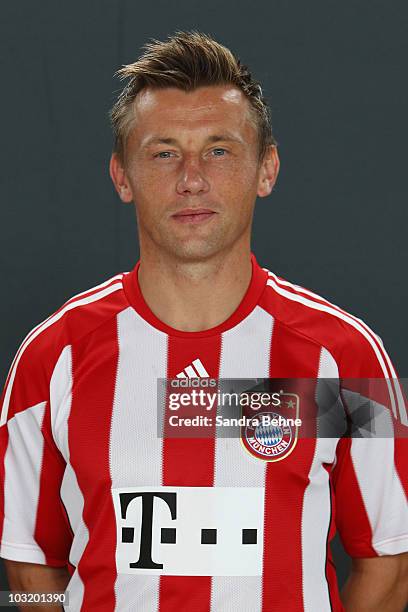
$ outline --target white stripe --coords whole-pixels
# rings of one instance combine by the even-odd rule
[[[5,474],[4,491],[4,522],[0,555],[4,557],[13,560],[45,564],[45,555],[34,539],[36,519],[40,488],[40,478],[44,444],[44,440],[41,430],[46,404],[45,400],[14,415],[7,424],[9,435],[9,439],[4,461]]]
[[[130,307],[117,315],[118,329],[119,355],[113,407],[109,454],[112,483],[113,488],[150,486],[159,488],[162,484],[162,440],[157,433],[157,379],[167,378],[167,335],[147,325],[134,309]],[[140,612],[154,612],[158,609],[159,595],[159,575],[135,575],[119,573],[115,582],[116,610],[121,611],[136,610]]]
[[[62,351],[54,368],[50,381],[50,409],[52,434],[55,442],[66,462],[66,466],[61,484],[61,498],[66,510],[74,536],[68,560],[77,568],[89,539],[89,532],[83,518],[84,498],[78,483],[76,475],[70,463],[70,455],[68,435],[68,424],[72,403],[72,348],[68,344]],[[76,611],[81,608],[84,592],[84,584],[76,568],[66,589],[69,595],[69,605],[64,609]]]
[[[209,377],[208,373],[199,358],[197,358],[181,372],[176,375],[177,378],[187,378]],[[195,370],[194,367],[192,367],[195,366]]]
[[[122,282],[123,276],[127,274],[127,272],[124,273],[120,273],[97,285],[90,288],[71,297],[67,302],[68,303],[69,303],[88,293],[92,291],[100,290],[117,280]]]
[[[0,426],[4,425],[7,420],[9,402],[18,364],[25,349],[30,345],[32,341],[46,329],[62,318],[66,312],[83,305],[95,302],[118,290],[122,289],[122,283],[117,283],[97,293],[74,302],[69,303],[61,310],[47,319],[36,327],[30,332],[22,343],[11,366],[9,379],[7,385],[2,408],[0,422]]]
[[[54,440],[66,462],[69,462],[70,458],[68,444],[68,421],[71,409],[72,399],[72,350],[71,345],[67,345],[61,352],[56,363],[50,379],[50,411],[51,429]]]
[[[392,375],[396,377],[395,369],[386,351],[384,350],[382,340],[363,320],[349,313],[335,304],[329,301],[323,297],[311,291],[300,286],[279,278],[272,272],[268,270],[269,276],[275,279],[278,284],[290,287],[306,295],[308,295],[318,300],[322,301],[326,304],[338,310],[364,327],[381,345],[384,356],[390,368]]]
[[[207,377],[209,376],[208,373],[200,360],[200,359],[197,358],[192,362],[196,369],[200,377]]]
[[[270,276],[274,278],[276,282],[294,289],[312,297],[323,301],[327,304],[332,306],[339,310],[361,324],[366,330],[372,334],[375,339],[379,342],[386,361],[390,370],[392,379],[390,383],[394,386],[398,401],[398,406],[401,422],[406,425],[408,424],[405,402],[401,389],[399,380],[392,362],[387,352],[384,348],[382,340],[363,320],[349,313],[317,294],[300,286],[279,278],[272,272],[264,267],[264,270],[267,270]],[[396,414],[394,410],[394,417]]]
[[[391,385],[395,387],[398,402],[398,406],[401,422],[406,425],[408,425],[408,419],[405,402],[401,389],[398,377],[392,362],[386,350],[384,349],[382,339],[361,319],[345,311],[338,306],[330,302],[321,296],[306,289],[300,286],[279,278],[272,272],[268,269],[264,268],[268,273],[270,277],[274,278],[276,282],[294,289],[312,297],[323,301],[328,305],[333,307],[357,322],[369,332],[381,345],[381,350],[388,365],[391,375]],[[396,415],[395,406],[393,404],[393,411],[395,417]],[[392,403],[395,396],[391,396]]]
[[[70,551],[69,558],[70,563],[75,566],[75,570],[67,586],[66,590],[68,594],[69,605],[66,605],[64,609],[71,610],[75,612],[81,609],[84,595],[84,585],[78,571],[78,565],[80,560],[89,541],[89,532],[83,518],[84,499],[74,471],[69,462],[66,467],[61,485],[61,498],[65,506],[74,535]]]
[[[333,307],[341,311],[362,324],[369,331],[375,336],[380,343],[382,343],[381,338],[372,330],[367,326],[363,320],[349,313],[335,304],[326,299],[320,295],[313,292],[303,287],[293,283],[287,281],[279,277],[271,271],[264,268],[268,273],[269,276],[275,279],[278,284],[290,287],[306,295],[308,295],[316,299],[320,300]]]
[[[271,340],[274,318],[264,310],[257,306],[248,317],[239,324],[222,335],[220,371],[219,378],[269,378],[269,369]],[[252,456],[244,450],[239,438],[221,438],[218,430],[216,441],[214,487],[265,487],[266,463]],[[260,612],[262,608],[262,576],[230,577],[217,576],[212,579],[211,612],[223,610],[245,610],[245,612]]]
[[[395,467],[394,454],[394,437],[371,437],[369,438],[352,438],[350,452],[356,476],[373,535],[372,544],[378,555],[387,555],[406,551],[404,544],[408,538],[408,506],[405,492]],[[378,431],[393,431],[392,419],[388,411],[384,411],[380,405],[375,410]]]
[[[394,394],[390,382],[390,378],[382,356],[370,333],[368,333],[364,327],[344,312],[335,310],[334,308],[327,305],[314,302],[300,295],[293,294],[277,285],[275,281],[271,279],[269,279],[266,284],[273,287],[276,292],[290,300],[300,303],[306,306],[319,311],[326,312],[348,323],[358,331],[366,338],[373,349],[382,370],[385,379],[386,379],[391,402],[392,411],[395,417],[397,417]],[[408,420],[404,407],[401,416],[401,420],[404,424],[408,424]]]
[[[301,532],[302,544],[302,583],[304,612],[325,612],[331,610],[329,591],[325,573],[326,563],[326,545],[331,513],[329,474],[322,464],[324,462],[332,463],[335,459],[335,454],[338,438],[317,438],[312,462],[308,476],[309,482],[304,494],[302,510]],[[338,370],[336,362],[327,350],[321,348],[318,378],[327,378],[334,379],[338,378]],[[319,382],[316,386],[316,401],[319,406]]]
[[[72,403],[72,348],[68,344],[62,351],[54,368],[50,381],[50,409],[52,434],[55,442],[66,462],[66,466],[60,489],[62,501],[65,507],[74,536],[68,560],[77,568],[89,539],[89,532],[83,518],[84,498],[78,483],[76,475],[70,463],[70,455],[68,433],[68,424]],[[76,568],[66,589],[69,595],[69,605],[64,609],[76,611],[81,608],[84,592],[84,584]]]
[[[387,555],[393,555],[403,553],[407,553],[408,547],[408,534],[398,537],[390,538],[386,540],[377,542],[373,545],[376,551],[380,556]]]
[[[188,365],[184,370],[188,377],[189,378],[197,378],[198,376],[198,374],[191,365]]]
[[[351,391],[342,386],[342,396],[354,427],[358,429],[358,435],[366,438],[381,437],[390,438],[394,437],[394,430],[392,420],[389,414],[388,407],[380,404],[369,397],[369,392],[366,397],[359,391]],[[357,412],[356,418],[352,416]]]
[[[408,426],[408,417],[406,409],[406,404],[402,392],[399,379],[398,378],[392,365],[390,360],[390,366],[393,373],[393,381],[396,391],[399,411],[401,423]]]

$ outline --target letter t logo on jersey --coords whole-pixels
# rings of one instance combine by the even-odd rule
[[[246,576],[262,574],[264,511],[264,487],[167,487],[112,488],[117,530],[116,561],[118,573],[135,574],[197,575],[218,576]]]

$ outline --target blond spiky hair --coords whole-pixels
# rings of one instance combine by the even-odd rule
[[[206,34],[195,31],[188,32],[178,31],[164,42],[153,39],[143,47],[144,52],[136,62],[122,66],[116,73],[122,80],[129,79],[110,112],[110,117],[114,135],[114,150],[124,163],[125,144],[133,122],[132,106],[137,94],[146,87],[157,88],[175,87],[185,91],[190,91],[202,86],[231,84],[243,91],[250,103],[251,116],[258,131],[259,149],[259,160],[263,159],[268,147],[277,144],[272,133],[270,112],[259,83],[252,79],[250,72],[230,50]]]

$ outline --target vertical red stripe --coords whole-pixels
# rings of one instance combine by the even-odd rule
[[[406,435],[406,431],[403,432],[403,434],[399,434],[398,428],[396,428],[394,445],[395,443],[394,451],[394,455],[395,467],[403,488],[407,497],[408,497],[408,474],[407,470],[408,460],[408,437],[401,438],[397,438],[398,435]],[[406,426],[400,425],[400,428],[405,427],[406,430]]]
[[[113,612],[115,605],[114,585],[116,578],[116,566],[115,555],[116,533],[115,517],[111,493],[111,480],[109,464],[109,445],[114,393],[118,359],[117,317],[113,317],[84,339],[77,343],[73,350],[73,392],[70,418],[68,422],[69,432],[69,443],[71,463],[77,477],[78,483],[84,497],[83,519],[89,531],[89,542],[79,563],[78,570],[85,587],[81,611]]]
[[[1,542],[3,537],[5,502],[5,457],[7,450],[9,441],[8,428],[7,424],[0,427],[0,528]],[[0,413],[3,406],[8,379],[7,380],[2,390],[0,398]],[[8,419],[11,417],[8,414]]]
[[[331,541],[336,534],[335,509],[335,497],[331,480],[329,481],[330,491],[331,519],[326,542],[326,565],[325,572],[326,578],[329,588],[330,599],[333,612],[344,612],[344,607],[340,597],[336,568],[333,560],[331,548]],[[324,463],[323,466],[327,471],[330,477],[332,466]]]
[[[278,593],[279,601],[284,602],[285,612],[299,612],[303,609],[302,586],[302,544],[301,533],[303,497],[309,481],[308,476],[313,458],[316,441],[311,438],[300,438],[291,454],[280,461],[268,462],[266,470],[265,497],[265,519],[263,575],[262,612],[269,612],[274,608]],[[321,347],[279,322],[275,320],[271,346],[270,378],[317,378]]]
[[[60,496],[60,489],[65,467],[65,462],[54,442],[51,431],[50,407],[47,401],[41,430],[44,438],[44,446],[40,477],[39,496],[34,537],[36,541],[45,553],[47,565],[66,565],[68,560],[69,552],[72,541],[72,535],[65,511]]]
[[[393,420],[394,430],[394,456],[395,468],[399,477],[406,496],[408,497],[408,473],[407,469],[408,461],[408,427],[404,425],[398,420]],[[408,403],[405,390],[401,383],[400,385],[402,396],[402,400],[408,413]]]
[[[372,531],[351,457],[350,449],[352,442],[352,438],[344,438],[339,441],[337,449],[337,461],[332,477],[335,493],[338,498],[343,500],[336,513],[336,523],[344,546],[348,553],[354,556],[367,556],[367,551],[370,556],[376,556],[376,553],[371,544],[372,540]],[[347,499],[347,503],[343,502]]]
[[[8,433],[8,429],[7,425],[3,425],[0,429],[0,529],[1,541],[3,538],[4,517],[5,505],[5,457],[8,445],[9,439]]]
[[[163,486],[184,486],[188,487],[207,486],[213,486],[214,479],[215,438],[169,438],[163,439]],[[161,576],[160,581],[159,612],[192,612],[209,612],[211,596],[211,576]],[[219,373],[219,368],[221,345],[221,336],[213,336],[196,339],[191,339],[175,337],[169,337],[167,378],[175,378],[177,374],[199,357],[210,377],[217,378]]]

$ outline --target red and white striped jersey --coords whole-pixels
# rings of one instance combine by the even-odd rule
[[[183,332],[167,326],[153,314],[143,299],[137,280],[139,262],[132,269],[70,299],[26,336],[15,356],[4,387],[1,404],[1,551],[2,558],[71,568],[67,611],[126,612],[270,612],[274,610],[318,612],[343,611],[329,544],[338,529],[345,549],[353,557],[371,557],[408,551],[407,447],[403,439],[326,438],[299,439],[292,452],[279,461],[267,461],[246,452],[239,439],[222,437],[192,438],[164,438],[157,435],[157,379],[181,376],[207,376],[215,378],[389,378],[390,408],[402,423],[407,424],[406,407],[393,366],[378,336],[362,321],[307,290],[282,279],[258,264],[252,254],[252,277],[247,292],[235,312],[222,324],[202,332]]]

